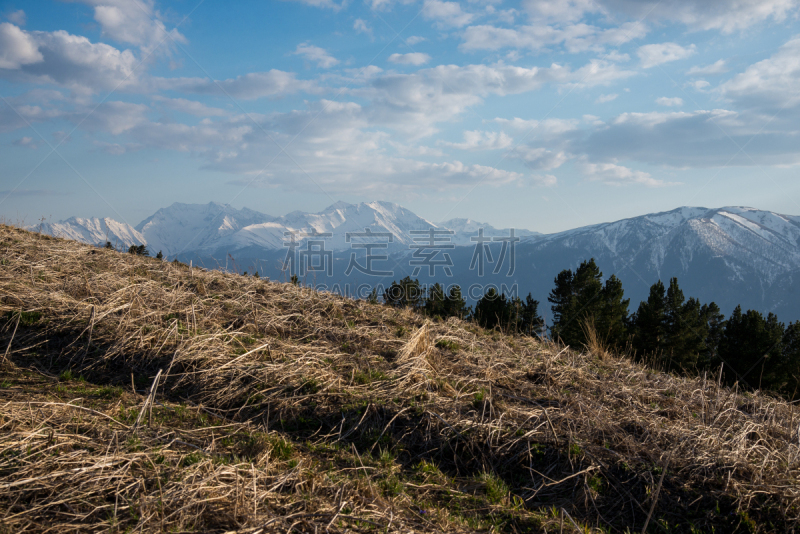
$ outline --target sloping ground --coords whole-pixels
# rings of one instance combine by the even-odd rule
[[[584,352],[485,330],[465,322],[428,320],[414,313],[318,293],[297,287],[122,254],[0,226],[0,351],[6,352],[0,379],[0,531],[11,532],[437,532],[641,531],[648,520],[650,532],[787,532],[798,528],[800,450],[792,405],[760,394],[751,395],[720,387],[713,377],[690,380],[653,371],[622,358]]]

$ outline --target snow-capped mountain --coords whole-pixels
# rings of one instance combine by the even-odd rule
[[[225,246],[234,240],[237,233],[247,227],[272,221],[274,217],[245,208],[238,210],[227,205],[211,202],[204,205],[175,203],[168,207],[160,209],[154,214],[137,225],[136,230],[143,235],[150,250],[154,252],[161,251],[166,255],[171,256],[186,252],[200,250],[210,250]]]
[[[125,223],[121,223],[109,218],[87,218],[72,217],[66,220],[55,223],[45,223],[29,226],[29,230],[56,237],[64,238],[94,245],[103,245],[108,241],[116,248],[126,249],[133,245],[147,244],[145,237],[133,227]]]
[[[458,245],[474,245],[473,237],[477,236],[482,228],[485,237],[510,237],[512,229],[508,228],[498,229],[487,223],[483,223],[466,218],[455,218],[436,224],[441,228],[445,228],[454,232],[452,242]],[[513,228],[514,235],[524,241],[529,241],[533,238],[537,238],[543,235],[539,232],[535,232],[525,229],[519,229]]]
[[[146,244],[153,254],[160,250],[169,257],[179,256],[214,265],[214,258],[236,257],[236,264],[261,269],[264,276],[282,276],[275,269],[287,252],[286,244],[294,233],[296,242],[324,237],[325,249],[335,253],[334,279],[341,280],[354,242],[386,242],[394,259],[387,264],[398,278],[410,273],[407,256],[418,230],[451,230],[454,234],[444,237],[457,247],[447,252],[453,257],[453,276],[447,283],[470,284],[518,284],[518,290],[545,303],[556,275],[563,269],[576,267],[581,261],[594,257],[606,277],[616,274],[622,281],[633,312],[655,281],[677,277],[686,296],[698,297],[703,302],[716,301],[727,314],[737,303],[746,308],[777,312],[782,320],[800,320],[800,235],[800,218],[746,207],[705,208],[688,207],[544,235],[522,229],[514,229],[517,237],[515,269],[487,269],[482,277],[471,268],[475,244],[471,239],[483,227],[485,237],[509,236],[509,229],[500,229],[468,219],[453,219],[436,225],[398,205],[387,202],[352,204],[338,202],[317,213],[294,212],[278,217],[216,203],[202,205],[177,203],[159,210],[134,228],[110,219],[72,219],[30,228],[95,245],[110,242],[126,248],[133,244]],[[373,237],[358,237],[366,228]],[[499,261],[500,245],[496,243],[495,259]]]
[[[745,207],[728,207],[716,209],[685,207],[674,210],[580,228],[545,236],[532,243],[522,243],[517,252],[517,268],[527,273],[526,284],[545,298],[557,273],[564,268],[575,268],[581,261],[594,257],[606,277],[615,274],[622,280],[627,296],[631,297],[631,312],[646,298],[650,285],[660,279],[666,283],[672,277],[677,277],[685,295],[700,298],[702,302],[716,301],[727,314],[736,304],[763,311],[782,311],[786,319],[800,319],[800,301],[791,294],[791,280],[800,280],[800,217],[784,215]]]
[[[413,243],[414,235],[410,232],[437,228],[434,224],[416,215],[410,211],[394,203],[378,201],[356,205],[338,202],[318,213],[308,213],[296,211],[270,221],[245,227],[231,239],[229,247],[233,249],[241,249],[247,247],[257,247],[280,250],[284,249],[284,244],[291,241],[293,233],[295,241],[301,242],[307,239],[323,239],[314,234],[331,234],[324,238],[326,249],[335,251],[350,250],[352,243],[365,242],[386,242],[390,250],[408,249],[408,245]],[[374,234],[385,234],[379,237],[358,236],[367,232]]]
[[[682,207],[671,211],[585,227],[545,236],[532,245],[532,251],[575,251],[581,257],[589,253],[598,258],[607,258],[619,269],[634,266],[662,277],[688,271],[700,256],[719,259],[740,278],[746,270],[756,271],[764,283],[769,284],[782,274],[800,268],[800,217],[783,215],[744,207],[729,207],[714,209]]]

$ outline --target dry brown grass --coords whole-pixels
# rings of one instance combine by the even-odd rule
[[[0,226],[0,351],[8,349],[0,395],[0,516],[7,532],[130,531],[309,531],[545,531],[565,527],[641,530],[655,502],[649,531],[787,531],[798,528],[800,450],[792,405],[766,396],[722,388],[714,377],[687,379],[657,372],[605,352],[598,340],[595,354],[488,331],[459,320],[429,321],[417,314],[253,278],[200,270],[95,248]],[[88,381],[48,379],[65,370]],[[162,377],[147,406],[148,394],[159,369]]]

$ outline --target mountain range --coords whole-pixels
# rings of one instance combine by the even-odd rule
[[[292,233],[298,242],[326,233],[325,246],[334,253],[334,273],[315,280],[343,282],[353,243],[383,241],[398,279],[413,272],[409,265],[410,248],[426,237],[419,231],[450,230],[443,238],[455,247],[447,252],[452,259],[452,281],[441,271],[430,277],[424,267],[418,277],[423,281],[438,281],[463,285],[517,284],[517,290],[544,302],[559,270],[576,267],[583,260],[594,257],[606,276],[615,274],[622,280],[633,311],[646,296],[652,282],[677,277],[686,296],[696,296],[704,302],[716,301],[727,315],[736,304],[764,312],[775,311],[783,321],[800,319],[800,305],[796,290],[800,280],[800,217],[744,207],[703,208],[687,207],[545,235],[529,230],[515,229],[514,269],[510,270],[510,250],[503,251],[500,243],[489,244],[484,275],[479,277],[476,266],[475,238],[482,227],[486,237],[509,236],[510,229],[500,229],[468,219],[454,219],[438,223],[431,222],[392,202],[376,202],[353,204],[339,202],[318,213],[293,212],[278,218],[246,208],[238,209],[213,202],[205,205],[176,203],[158,211],[134,227],[109,219],[86,219],[74,217],[60,222],[35,225],[34,230],[91,244],[110,243],[126,250],[131,245],[147,245],[151,252],[206,264],[232,267],[228,258],[273,278],[281,275],[279,267]],[[351,235],[366,231],[385,236],[379,239]],[[499,262],[508,262],[500,269],[495,269]],[[379,282],[389,284],[391,276]]]

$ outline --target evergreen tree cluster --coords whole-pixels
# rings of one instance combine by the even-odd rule
[[[145,256],[149,256],[149,252],[145,245],[131,245],[128,251],[131,254]]]
[[[545,326],[544,321],[538,312],[539,302],[529,294],[524,301],[518,297],[510,298],[503,294],[499,294],[494,288],[489,288],[482,298],[478,301],[473,315],[476,322],[485,328],[492,329],[498,327],[506,331],[511,331],[540,336],[545,335]]]
[[[636,359],[657,365],[666,370],[692,375],[721,371],[725,383],[773,391],[792,399],[800,397],[800,321],[784,326],[772,312],[766,316],[755,310],[744,311],[738,306],[727,320],[714,302],[704,304],[694,297],[686,298],[675,277],[666,286],[661,280],[651,286],[648,297],[632,314],[629,310],[630,300],[625,298],[621,281],[613,275],[605,280],[593,258],[582,263],[574,270],[566,269],[558,274],[548,298],[554,318],[549,333],[553,339],[577,348],[599,343],[605,348],[614,352],[632,354]],[[524,299],[500,294],[495,288],[489,288],[473,309],[467,306],[460,287],[455,285],[447,289],[437,283],[425,290],[418,280],[405,277],[384,290],[381,296],[386,305],[400,308],[409,307],[431,317],[471,319],[485,328],[542,337],[548,334],[548,329],[539,313],[539,303],[530,294]],[[379,294],[374,290],[367,300],[378,303]]]
[[[744,386],[775,391],[793,399],[800,395],[800,321],[784,326],[772,312],[766,316],[755,310],[744,312],[738,306],[727,320],[715,303],[701,304],[697,298],[686,298],[675,277],[671,279],[666,287],[661,280],[652,285],[647,300],[642,302],[634,313],[628,313],[629,299],[623,299],[624,292],[620,282],[614,275],[602,283],[602,274],[593,259],[582,263],[575,271],[563,270],[555,279],[555,286],[547,300],[552,304],[553,322],[551,329],[552,337],[576,348],[588,345],[589,324],[606,347],[619,352],[630,351],[636,358],[657,361],[664,369],[690,374],[721,370],[728,385],[737,382]]]
[[[471,318],[487,329],[500,328],[506,331],[520,332],[530,335],[545,335],[545,324],[538,312],[539,303],[529,294],[524,301],[518,297],[510,298],[503,294],[499,294],[496,289],[490,288],[477,303],[474,311],[466,305],[460,286],[454,285],[447,291],[440,283],[435,283],[425,291],[418,280],[407,277],[393,283],[382,293],[383,302],[387,305],[400,308],[409,307],[432,317],[449,318],[447,317]],[[377,302],[377,293],[373,292],[368,301]]]
[[[471,311],[462,295],[460,286],[454,284],[446,294],[444,287],[437,282],[425,292],[417,278],[413,280],[407,276],[398,282],[394,282],[384,290],[382,297],[384,303],[390,306],[401,308],[408,307],[421,311],[427,315],[441,318],[454,317],[465,318],[469,316]],[[377,296],[374,291],[370,300],[377,300]]]

